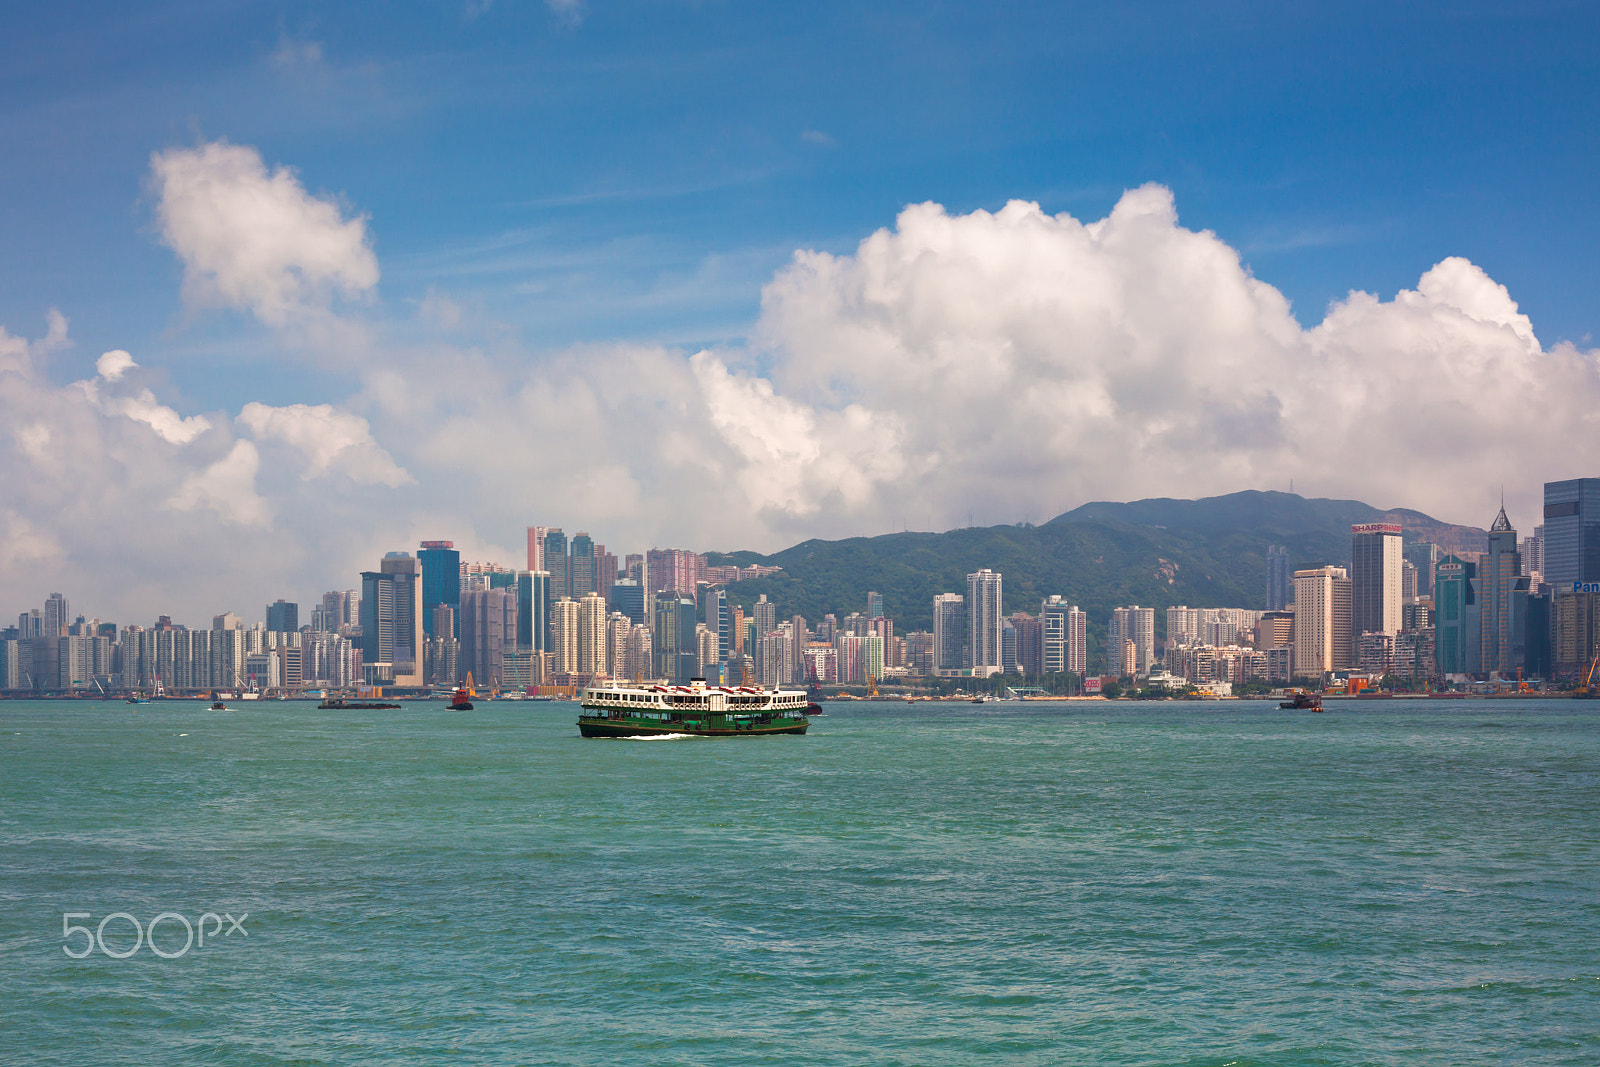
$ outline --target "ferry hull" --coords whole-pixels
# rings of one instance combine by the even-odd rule
[[[804,734],[809,726],[808,722],[763,725],[754,723],[746,727],[716,727],[676,723],[647,724],[620,720],[580,717],[578,724],[582,737],[615,738],[678,735],[717,737],[744,737],[780,734]]]

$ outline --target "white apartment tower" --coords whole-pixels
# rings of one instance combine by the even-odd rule
[[[1295,572],[1294,669],[1297,674],[1315,677],[1328,671],[1349,668],[1353,663],[1351,580],[1343,568],[1327,566]]]
[[[970,653],[970,664],[975,674],[990,675],[1002,671],[1002,574],[986,569],[967,575],[968,638]]]

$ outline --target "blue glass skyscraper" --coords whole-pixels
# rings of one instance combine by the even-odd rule
[[[1572,592],[1574,582],[1600,582],[1600,478],[1582,478],[1544,483],[1544,581],[1550,584],[1557,595]]]
[[[422,570],[423,623],[426,635],[453,638],[459,637],[458,633],[435,635],[433,631],[433,608],[441,604],[451,607],[455,619],[460,619],[460,556],[450,541],[422,541],[418,555]]]

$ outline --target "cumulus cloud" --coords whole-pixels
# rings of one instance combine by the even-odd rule
[[[24,546],[0,557],[0,583],[16,589],[73,575],[111,585],[149,576],[123,594],[147,613],[171,589],[184,589],[195,616],[347,586],[384,551],[449,537],[476,556],[515,564],[520,527],[540,521],[588,531],[617,551],[663,546],[775,549],[802,539],[1048,517],[1085,501],[1277,488],[1422,508],[1450,521],[1486,522],[1502,481],[1514,514],[1533,514],[1542,480],[1588,473],[1573,465],[1600,447],[1598,354],[1543,343],[1507,289],[1466,259],[1446,258],[1392,297],[1353,291],[1304,329],[1283,297],[1215,234],[1182,227],[1170,191],[1149,185],[1126,193],[1105,218],[1086,222],[1021,202],[964,215],[919,203],[844,256],[802,251],[766,285],[749,347],[697,352],[616,343],[534,354],[502,339],[475,348],[471,293],[459,304],[434,295],[349,366],[362,384],[341,403],[244,404],[236,417],[180,411],[155,399],[147,372],[120,349],[101,356],[94,380],[55,388],[38,367],[67,341],[64,319],[34,342],[0,331],[0,526]],[[261,239],[253,226],[200,227],[209,237],[171,237],[205,298],[251,309],[265,320],[328,312],[333,293],[367,291],[378,276],[362,227],[247,151],[212,145],[193,150],[175,169],[244,174],[237,183],[305,209],[343,251],[324,258]],[[203,163],[213,150],[229,155],[227,167]]]
[[[241,440],[235,442],[228,453],[205,468],[188,476],[169,500],[169,506],[181,511],[210,508],[228,522],[249,525],[267,524],[271,517],[271,510],[256,491],[255,479],[259,464],[259,453],[252,443]]]
[[[162,240],[185,262],[184,296],[196,304],[245,309],[270,326],[282,327],[307,314],[326,310],[336,293],[352,298],[370,291],[377,284],[379,272],[362,217],[346,218],[336,202],[309,194],[289,167],[268,168],[255,148],[214,142],[152,154],[151,173]]]
[[[252,401],[242,409],[239,419],[259,441],[278,441],[295,450],[304,459],[306,479],[337,471],[362,484],[378,484],[396,487],[414,481],[372,437],[367,420],[351,413],[336,410],[333,406],[296,404],[276,407]]]
[[[145,388],[123,395],[111,395],[115,388],[131,370],[137,370],[139,366],[125,350],[112,350],[101,355],[96,364],[98,373],[96,378],[75,383],[93,405],[104,411],[120,414],[148,426],[163,439],[173,444],[186,445],[213,427],[210,420],[202,415],[183,417],[174,409],[158,402],[152,390]]]

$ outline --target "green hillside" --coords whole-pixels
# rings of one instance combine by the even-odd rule
[[[761,593],[777,603],[780,619],[799,613],[813,626],[825,615],[864,611],[867,591],[880,591],[899,632],[931,628],[931,600],[939,592],[965,593],[965,575],[986,566],[1004,574],[1004,610],[1037,612],[1043,596],[1061,594],[1088,612],[1092,644],[1097,645],[1112,608],[1120,605],[1263,608],[1268,544],[1286,545],[1292,568],[1345,563],[1350,556],[1350,524],[1388,519],[1402,523],[1410,540],[1431,539],[1481,545],[1484,531],[1441,523],[1417,512],[1380,510],[1356,501],[1309,500],[1287,493],[1242,493],[1196,501],[1163,500],[1087,504],[1046,524],[959,529],[943,533],[903,533],[835,541],[810,540],[769,556],[743,552],[709,554],[712,563],[776,565],[782,573],[729,586],[730,600],[747,608]],[[1165,621],[1157,612],[1158,634]]]

